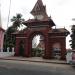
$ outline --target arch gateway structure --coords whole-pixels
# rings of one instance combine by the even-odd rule
[[[42,0],[38,0],[35,5],[31,12],[31,14],[35,17],[32,19],[30,19],[22,23],[27,26],[27,28],[21,31],[13,33],[13,35],[17,36],[16,37],[16,41],[15,52],[15,56],[19,56],[21,55],[27,57],[32,57],[32,40],[34,36],[38,35],[42,35],[44,37],[43,42],[44,40],[44,46],[45,44],[44,48],[45,46],[44,51],[42,57],[48,59],[57,58],[55,57],[59,55],[60,57],[60,59],[65,59],[66,47],[66,37],[69,33],[69,31],[68,31],[64,28],[54,29],[51,27],[56,26],[52,19],[51,18],[50,16],[49,18],[46,12],[46,6],[44,6]]]

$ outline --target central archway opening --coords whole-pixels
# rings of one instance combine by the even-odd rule
[[[32,48],[31,53],[32,57],[43,57],[45,49],[45,43],[44,39],[45,39],[43,35],[38,35],[40,34],[36,35],[32,38]]]

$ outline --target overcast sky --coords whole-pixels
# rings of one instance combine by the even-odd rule
[[[47,12],[50,17],[50,14],[53,20],[57,26],[58,27],[63,27],[64,29],[64,27],[68,30],[70,31],[71,25],[74,24],[75,24],[75,22],[71,20],[73,19],[71,18],[75,18],[75,0],[42,0],[44,4],[45,5],[46,5]],[[37,0],[11,0],[11,7],[10,16],[10,20],[14,15],[15,17],[16,13],[21,13],[23,16],[25,20],[26,20],[32,17],[30,13],[30,12],[34,6]],[[1,12],[2,16],[1,14],[2,18],[2,26],[5,30],[7,27],[7,21],[8,17],[9,7],[10,0],[1,0]],[[67,44],[67,47],[68,49],[69,45],[69,44]],[[67,40],[67,43],[68,43],[69,40]],[[68,37],[67,37],[68,39],[70,38]],[[10,26],[9,24],[8,26]]]

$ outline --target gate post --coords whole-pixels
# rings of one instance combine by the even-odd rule
[[[16,38],[16,42],[15,51],[15,56],[19,56],[19,38]]]
[[[65,38],[63,38],[61,42],[61,60],[66,60],[66,45]]]
[[[51,50],[52,48],[49,43],[49,38],[50,37],[46,36],[45,43],[45,47],[44,58],[47,59],[51,59]],[[50,47],[49,48],[49,46],[50,46]]]
[[[29,57],[29,49],[28,48],[29,46],[28,41],[29,43],[27,36],[25,39],[25,51],[24,55],[25,57]]]

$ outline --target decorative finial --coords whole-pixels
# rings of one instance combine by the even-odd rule
[[[74,26],[75,24],[75,18],[72,18],[73,24]]]
[[[51,16],[50,14],[50,18],[51,20]]]
[[[56,25],[55,28],[56,30]]]
[[[65,25],[64,28],[65,30]]]

